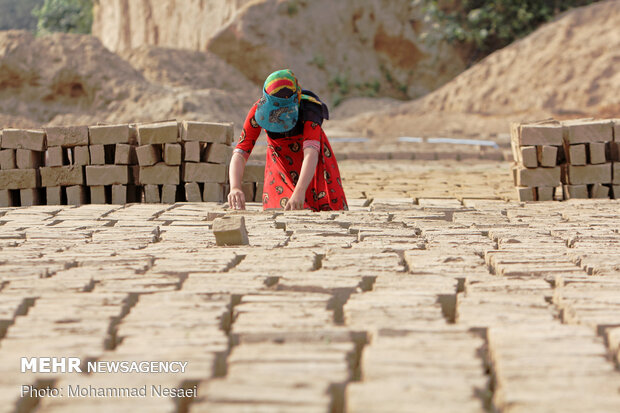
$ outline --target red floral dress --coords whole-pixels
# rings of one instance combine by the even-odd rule
[[[268,209],[285,207],[294,190],[299,177],[304,156],[304,149],[311,146],[320,152],[315,174],[307,189],[306,194],[304,208],[315,211],[336,210],[347,210],[348,207],[337,162],[329,142],[321,126],[317,123],[306,121],[303,128],[303,134],[275,139],[267,136],[268,146],[266,160],[265,176],[263,197],[263,208]],[[235,151],[242,154],[247,160],[259,136],[262,129],[255,120],[256,103],[250,111],[245,121],[239,142],[236,146]]]

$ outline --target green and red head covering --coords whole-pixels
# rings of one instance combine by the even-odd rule
[[[266,130],[272,132],[286,132],[292,129],[298,121],[299,105],[301,97],[301,88],[295,76],[292,71],[288,69],[275,71],[268,76],[264,84],[263,92],[263,96],[258,103],[255,117],[258,124]]]

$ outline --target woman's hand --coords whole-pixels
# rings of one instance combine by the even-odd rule
[[[231,188],[230,192],[228,196],[228,201],[230,208],[237,210],[245,210],[245,196],[242,190],[238,188]]]
[[[284,209],[285,210],[299,210],[303,209],[305,201],[305,196],[299,192],[298,191],[294,191],[291,197],[288,201]]]

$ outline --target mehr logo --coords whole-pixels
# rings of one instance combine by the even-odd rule
[[[80,367],[81,359],[76,357],[31,357],[33,358],[21,357],[21,372],[23,373],[27,372],[40,373],[72,373],[74,372],[81,373],[82,371]]]

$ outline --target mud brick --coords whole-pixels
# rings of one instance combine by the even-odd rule
[[[219,183],[204,183],[203,198],[204,202],[224,202],[225,198],[226,198],[225,194],[224,185]]]
[[[255,194],[255,183],[242,183],[242,187],[241,188],[244,194],[246,202],[252,202],[254,198]]]
[[[186,198],[188,202],[202,202],[202,196],[199,184],[195,182],[191,182],[189,183],[185,183],[185,190]]]
[[[13,198],[11,194],[11,191],[7,189],[0,189],[0,207],[4,208],[6,207],[10,207],[14,206]]]
[[[538,123],[515,125],[511,126],[511,137],[519,146],[542,145],[547,145],[558,146],[562,145],[563,135],[563,129],[562,125],[556,122],[550,122],[546,123]]]
[[[148,203],[160,203],[161,201],[161,197],[160,192],[159,185],[153,185],[149,184],[144,186],[145,202]]]
[[[67,205],[73,205],[77,206],[82,205],[86,203],[87,199],[86,187],[81,185],[74,186],[70,186],[66,187]]]
[[[113,165],[107,165],[103,166],[86,166],[86,183],[90,186],[102,186],[120,184],[126,184],[130,183],[129,174],[129,170],[127,166]]]
[[[127,144],[116,144],[115,148],[114,159],[114,164],[119,165],[132,165],[137,163],[137,158],[135,148],[134,146]]]
[[[614,142],[610,143],[610,150],[611,160],[614,162],[620,162],[620,136],[617,135],[615,139],[616,139],[616,142]],[[2,152],[1,150],[0,153]]]
[[[46,137],[45,132],[41,131],[33,130],[7,129],[3,130],[2,145],[2,149],[25,149],[35,151],[44,152],[46,148]]]
[[[171,166],[163,163],[159,163],[152,166],[140,166],[139,180],[140,184],[147,185],[151,184],[154,185],[179,185],[180,181],[180,171],[178,166]]]
[[[63,188],[59,186],[55,187],[49,187],[45,188],[46,192],[46,201],[47,205],[62,205],[66,203],[66,201],[63,197]]]
[[[182,127],[182,141],[195,141],[213,143],[221,143],[229,145],[232,143],[233,133],[233,125],[228,123],[216,123],[196,122],[184,121]]]
[[[161,146],[157,145],[144,145],[136,148],[136,153],[139,166],[150,166],[154,165],[162,160]]]
[[[8,170],[17,169],[16,160],[16,153],[15,149],[5,149],[0,151],[0,170]]]
[[[47,144],[48,148],[53,147],[66,147],[64,148],[79,146],[85,146],[89,144],[89,130],[87,126],[71,126],[67,127],[48,127],[44,128],[47,136]]]
[[[128,203],[128,186],[124,185],[113,185],[111,189],[111,203],[115,205],[123,205]]]
[[[612,183],[615,184],[620,184],[620,163],[614,163],[612,167]]]
[[[589,163],[594,164],[601,164],[607,162],[606,155],[606,143],[602,142],[594,142],[588,144],[589,154]]]
[[[231,216],[216,218],[213,222],[213,232],[216,239],[216,243],[218,246],[233,245],[249,245],[249,241],[244,216]]]
[[[587,199],[589,195],[587,185],[563,185],[564,194],[564,198],[567,200],[572,199]]]
[[[608,120],[572,120],[563,122],[564,128],[564,138],[568,144],[575,144],[595,142],[611,142],[613,139],[613,123]]]
[[[147,124],[137,126],[138,134],[138,141],[139,145],[174,143],[178,142],[178,125],[176,121],[169,121],[171,122],[166,122]]]
[[[246,164],[244,171],[243,180],[246,182],[264,182],[265,167],[264,165]]]
[[[586,145],[582,144],[572,145],[568,146],[568,162],[573,165],[586,165],[587,158],[586,155]]]
[[[561,167],[556,167],[552,168],[516,168],[516,185],[520,187],[528,187],[549,186],[551,187],[559,185],[561,181]]]
[[[173,144],[165,144],[164,149],[164,154],[163,158],[165,163],[169,165],[180,165],[182,160],[182,148],[180,144],[175,143]]]
[[[93,204],[105,204],[107,203],[106,194],[106,187],[104,186],[90,186],[90,203]]]
[[[254,199],[254,202],[260,202],[262,203],[263,198],[264,184],[262,183],[257,183],[256,186],[256,191]]]
[[[41,190],[36,188],[31,188],[27,189],[20,189],[20,203],[22,207],[26,206],[41,205]]]
[[[90,165],[90,151],[88,146],[76,146],[73,150],[73,163],[76,165]]]
[[[203,143],[196,141],[190,141],[184,143],[184,158],[185,162],[192,162],[196,163],[200,162],[201,158],[202,148]]]
[[[71,186],[74,185],[83,185],[84,181],[83,166],[71,165],[70,166],[48,167],[40,167],[41,183],[43,187]]]
[[[46,154],[45,165],[49,167],[56,166],[62,166],[68,163],[65,156],[65,151],[61,146],[57,146],[47,148]]]
[[[593,184],[591,188],[590,189],[590,198],[598,199],[602,199],[609,198],[610,196],[610,188],[601,184]]]
[[[105,165],[106,158],[105,153],[105,149],[104,145],[99,144],[95,145],[89,145],[90,157],[90,165]]]
[[[536,201],[536,188],[534,187],[517,187],[517,193],[519,201],[524,202]]]
[[[172,204],[176,202],[177,186],[178,185],[174,185],[164,184],[162,187],[161,202],[164,203],[168,204]]]
[[[537,147],[537,153],[538,163],[543,167],[554,167],[557,165],[558,153],[558,147],[554,146],[543,145]]]
[[[612,185],[611,190],[612,188],[612,193],[613,199],[620,199],[620,185]]]
[[[537,149],[535,146],[524,146],[520,148],[520,161],[523,166],[529,168],[534,168],[538,166]]]
[[[540,201],[552,201],[554,196],[554,192],[555,188],[553,187],[538,187],[537,190],[537,200]]]
[[[89,143],[92,145],[111,145],[121,143],[127,144],[130,143],[130,129],[128,124],[120,124],[118,125],[105,125],[91,126],[89,129],[89,136],[90,134]]]
[[[39,185],[39,174],[37,169],[15,169],[13,170],[4,170],[0,171],[0,189],[26,189],[37,188]]]
[[[607,163],[605,164],[579,166],[567,165],[567,173],[568,183],[574,185],[581,185],[599,183],[612,183],[612,163]]]
[[[225,183],[227,179],[227,169],[226,165],[202,163],[185,163],[183,170],[183,180],[187,182],[206,182]]]
[[[228,164],[232,156],[233,147],[223,144],[211,143],[213,144],[209,144],[207,150],[205,154],[205,161],[210,163],[223,164]]]
[[[43,163],[43,158],[44,152],[32,151],[33,150],[16,149],[16,163],[18,169],[36,169],[40,167]]]

